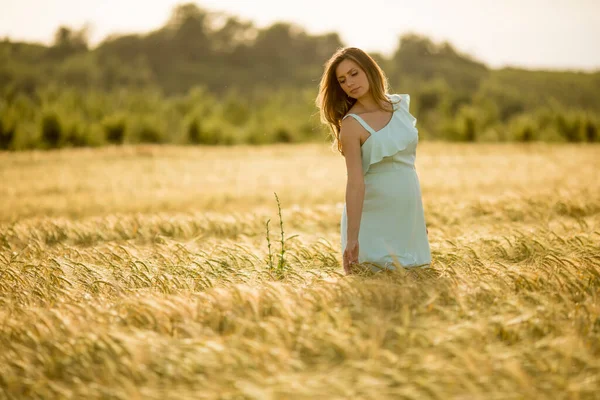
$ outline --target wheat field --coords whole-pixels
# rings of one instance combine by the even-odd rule
[[[425,142],[420,145],[417,163],[433,257],[432,268],[371,274],[361,270],[346,277],[341,266],[339,222],[344,200],[345,176],[344,160],[325,144],[253,147],[199,147],[141,146],[0,154],[0,398],[19,399],[587,399],[600,398],[600,146],[487,144],[469,145]]]

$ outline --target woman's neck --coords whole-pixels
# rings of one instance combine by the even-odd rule
[[[357,102],[365,112],[372,112],[377,111],[382,109],[383,105],[378,104],[370,93],[363,95],[362,97],[357,99]]]

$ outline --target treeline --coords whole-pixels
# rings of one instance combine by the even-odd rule
[[[327,131],[319,124],[314,101],[323,64],[337,48],[344,45],[337,34],[310,35],[298,26],[280,22],[261,29],[234,16],[205,10],[193,4],[184,4],[175,8],[165,26],[147,34],[110,36],[93,49],[89,47],[86,29],[58,28],[52,46],[12,42],[7,39],[0,43],[0,149],[48,148],[146,142],[218,144],[290,142],[324,140]],[[456,51],[449,43],[436,43],[417,34],[399,37],[398,48],[390,58],[373,53],[388,75],[393,92],[411,94],[411,109],[418,119],[421,137],[425,139],[476,141],[545,140],[549,141],[592,142],[599,140],[600,118],[600,73],[557,72],[510,69],[493,70],[469,56]]]
[[[89,48],[86,28],[78,30],[62,27],[57,30],[52,47],[23,43],[0,42],[0,85],[10,92],[34,93],[35,89],[51,81],[64,86],[108,91],[125,87],[131,89],[157,87],[167,96],[185,93],[193,86],[203,85],[211,92],[221,94],[233,87],[243,91],[259,88],[304,87],[314,85],[320,73],[322,62],[342,44],[337,33],[314,36],[293,25],[279,22],[263,30],[234,16],[205,10],[194,4],[184,4],[175,8],[166,24],[158,30],[145,34],[118,35],[108,37],[95,48]]]

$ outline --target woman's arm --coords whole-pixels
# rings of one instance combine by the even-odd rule
[[[360,133],[362,128],[359,123],[352,118],[348,118],[342,122],[340,137],[346,163],[347,174],[346,197],[345,195],[348,226],[347,227],[347,244],[344,254],[344,268],[346,273],[350,273],[350,268],[351,264],[358,262],[358,257],[359,247],[358,240],[365,190],[364,179],[362,169]]]

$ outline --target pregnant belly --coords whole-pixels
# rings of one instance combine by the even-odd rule
[[[371,172],[365,176],[365,195],[363,207],[363,213],[376,212],[380,212],[388,209],[401,210],[408,210],[413,209],[420,198],[420,189],[418,179],[415,170],[409,167],[405,167],[384,171]]]

